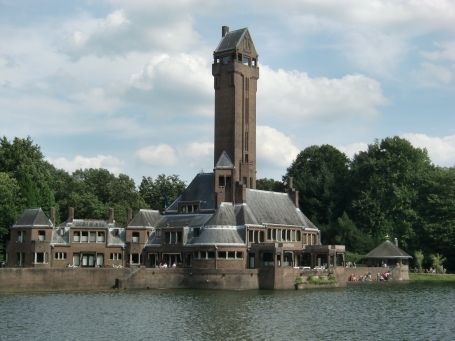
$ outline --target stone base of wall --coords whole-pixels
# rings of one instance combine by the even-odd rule
[[[382,267],[360,267],[354,268],[350,267],[345,269],[345,282],[349,281],[349,277],[352,273],[356,277],[363,276],[367,273],[371,273],[372,281],[377,281],[377,274],[386,272],[390,271],[392,275],[391,278],[392,281],[409,281],[409,270],[407,264],[406,266]]]
[[[58,269],[58,268],[47,269],[25,268],[4,268],[0,270],[0,292],[46,291],[67,290],[102,290],[112,288],[115,284],[116,278],[123,277],[130,273],[130,269],[125,268],[119,269],[115,268],[97,269],[71,268]]]
[[[56,268],[41,269],[29,268],[8,268],[0,269],[0,292],[46,291],[65,290],[104,290],[112,288],[125,289],[175,289],[179,288],[190,289],[254,290],[260,289],[277,290],[293,290],[296,277],[300,276],[299,270],[292,268],[248,269],[202,269],[180,268],[141,268],[104,268],[98,269],[76,268],[66,268],[62,269]],[[340,268],[341,273],[335,273],[338,280],[338,286],[345,286],[344,268]],[[312,271],[316,276],[320,273]]]

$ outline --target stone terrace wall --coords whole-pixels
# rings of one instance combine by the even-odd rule
[[[118,269],[114,268],[90,269],[79,268],[49,269],[23,268],[4,268],[0,270],[0,292],[42,291],[65,290],[83,290],[108,289],[114,286],[116,282],[116,278],[124,277],[131,272],[129,268]]]
[[[194,269],[172,268],[163,269],[161,268],[147,268],[143,267],[134,273],[123,278],[118,278],[117,283],[119,288],[132,289],[144,289],[151,288],[155,289],[164,288],[170,289],[177,288],[204,289],[246,290],[259,289],[258,278],[258,270],[254,269],[247,270],[241,269]]]
[[[377,273],[383,273],[391,270],[392,276],[392,281],[409,281],[409,275],[408,266],[395,266],[393,267],[364,267],[350,268],[352,267],[345,268],[345,282],[349,281],[349,277],[352,273],[355,277],[363,276],[370,271],[372,277],[372,281],[377,281]]]

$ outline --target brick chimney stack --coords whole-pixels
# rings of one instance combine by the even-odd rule
[[[114,220],[114,210],[113,208],[109,208],[109,217],[108,222],[109,224],[113,224]]]
[[[54,224],[55,226],[55,207],[51,207],[50,210],[50,220],[53,226]]]
[[[74,218],[74,209],[73,207],[69,207],[68,212],[68,221],[67,219],[68,223],[69,223],[73,222]]]
[[[222,26],[222,37],[225,37],[228,32],[229,34],[229,27],[227,26]]]

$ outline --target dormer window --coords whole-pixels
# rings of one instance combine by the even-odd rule
[[[139,243],[139,232],[133,232],[132,235],[132,242],[135,243]]]
[[[194,230],[193,236],[195,237],[199,237],[200,235],[201,228],[199,227],[195,227]]]
[[[156,229],[156,231],[155,236],[159,238],[161,238],[161,229]]]
[[[231,59],[231,56],[230,55],[226,55],[227,56],[223,56],[221,59],[223,65],[225,65],[229,63]]]
[[[38,240],[40,241],[44,241],[45,239],[45,231],[41,230],[42,231],[38,231]]]

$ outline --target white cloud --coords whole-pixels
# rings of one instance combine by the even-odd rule
[[[297,147],[293,145],[291,139],[281,132],[273,128],[266,126],[257,126],[257,157],[258,163],[268,165],[277,168],[282,168],[284,169],[290,165],[300,151]]]
[[[434,42],[434,45],[440,49],[435,51],[429,52],[425,51],[421,51],[421,54],[423,57],[432,61],[444,61],[446,60],[451,61],[455,61],[455,40],[452,41]]]
[[[80,155],[76,155],[72,161],[62,157],[56,159],[48,158],[45,159],[56,167],[56,168],[63,169],[68,172],[71,173],[78,169],[101,168],[107,169],[112,173],[116,175],[122,172],[125,165],[125,163],[117,158],[110,156],[98,155],[95,157],[84,157]]]
[[[345,146],[337,146],[336,148],[339,150],[344,153],[351,159],[353,158],[355,154],[357,154],[361,151],[366,151],[368,148],[368,144],[363,142],[358,142],[360,143],[355,143],[349,144]]]
[[[173,166],[176,164],[178,159],[174,150],[171,146],[164,144],[160,144],[156,146],[150,146],[144,147],[136,151],[134,154],[135,159],[140,163],[150,166],[160,167],[165,166],[163,167]]]
[[[412,71],[411,74],[417,80],[421,86],[430,86],[447,85],[451,83],[453,79],[453,73],[451,69],[447,67],[425,61],[420,64],[420,69]]]
[[[378,114],[376,107],[387,104],[387,99],[383,96],[380,83],[375,80],[359,74],[347,75],[339,79],[330,79],[325,77],[311,78],[306,72],[280,70],[275,71],[264,65],[261,69],[261,85],[258,90],[258,112],[273,116],[279,115],[298,122],[309,119],[326,120],[338,120],[347,117],[355,117],[364,118],[373,117]]]
[[[440,138],[441,137],[432,137],[425,134],[406,133],[401,135],[401,137],[406,139],[411,142],[414,147],[422,148],[426,148],[433,163],[441,166],[454,167],[455,165],[455,135],[448,136]]]

